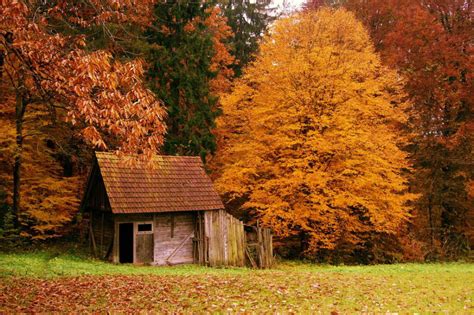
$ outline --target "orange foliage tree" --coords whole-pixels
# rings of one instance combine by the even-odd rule
[[[210,90],[216,95],[229,91],[232,77],[234,76],[234,72],[231,67],[235,61],[235,57],[231,55],[228,47],[226,41],[233,36],[232,29],[227,24],[227,18],[223,16],[220,8],[216,6],[211,9],[209,14],[204,23],[208,28],[212,35],[212,39],[214,48],[214,54],[211,60],[210,70],[216,73],[216,77],[210,81]]]
[[[21,236],[36,239],[43,239],[58,236],[66,224],[70,223],[79,205],[78,197],[80,194],[81,180],[80,176],[65,176],[63,169],[55,158],[57,151],[51,145],[50,135],[48,131],[49,127],[43,122],[47,119],[48,113],[39,108],[33,112],[31,110],[26,113],[25,120],[29,122],[24,126],[25,135],[22,150],[22,164],[21,189],[22,203],[21,210],[18,214],[21,227]],[[2,111],[2,117],[0,121],[2,135],[0,139],[0,159],[2,163],[0,167],[0,187],[4,189],[11,186],[12,178],[11,174],[14,164],[14,156],[16,149],[14,120],[7,116],[7,111]],[[9,213],[0,213],[3,220],[8,220]],[[8,228],[8,224],[4,223],[0,228]],[[4,231],[3,236],[8,236],[8,231]]]
[[[346,6],[358,16],[368,28],[383,61],[400,72],[407,78],[406,91],[415,106],[410,113],[410,124],[413,145],[410,149],[415,169],[415,176],[412,182],[413,189],[421,194],[416,206],[417,210],[414,231],[417,236],[431,245],[431,250],[440,247],[446,252],[454,254],[469,247],[467,238],[471,238],[471,247],[474,242],[474,235],[471,230],[474,225],[474,200],[469,193],[473,181],[474,105],[473,49],[472,42],[474,26],[472,1],[458,0],[429,0],[425,1],[403,0],[348,0]]]
[[[363,26],[352,14],[344,10],[333,11],[325,9],[314,13],[300,14],[278,21],[262,45],[256,60],[246,69],[245,74],[235,85],[232,93],[223,98],[223,115],[218,122],[218,129],[223,138],[215,161],[216,173],[216,185],[225,198],[228,206],[240,206],[254,218],[259,218],[263,224],[272,228],[278,237],[285,239],[299,236],[307,255],[321,254],[346,249],[350,251],[374,245],[374,235],[396,235],[410,218],[410,208],[405,204],[414,197],[407,193],[405,170],[409,169],[405,153],[397,146],[400,141],[405,141],[399,130],[405,119],[402,83],[396,74],[382,67],[368,35]]]
[[[68,1],[58,1],[51,5],[40,1],[28,1],[2,0],[0,8],[0,43],[2,92],[12,94],[1,105],[2,111],[13,114],[15,137],[13,157],[13,212],[17,220],[21,210],[31,207],[36,203],[29,201],[28,206],[20,207],[20,192],[21,174],[28,166],[22,164],[24,157],[34,153],[25,150],[25,139],[35,136],[38,130],[33,130],[28,123],[33,116],[35,122],[46,113],[52,126],[59,120],[70,122],[88,143],[102,149],[112,148],[119,152],[153,154],[162,143],[165,130],[163,121],[166,114],[161,104],[142,82],[143,68],[143,60],[134,60],[124,63],[114,59],[108,51],[88,51],[85,47],[85,37],[81,35],[65,35],[54,31],[57,21],[64,21],[70,28],[101,24],[105,28],[107,22],[127,20],[131,23],[146,23],[143,10],[136,11],[134,5],[135,1],[85,1],[73,7]],[[56,190],[54,183],[45,181],[39,187],[48,186],[50,191]],[[152,1],[138,1],[137,8],[152,5]],[[48,211],[58,209],[54,204],[39,206]],[[65,205],[70,204],[70,199],[57,202]],[[35,191],[35,199],[42,193]],[[47,203],[48,198],[43,197],[43,203]],[[54,212],[50,212],[49,216],[54,216]]]

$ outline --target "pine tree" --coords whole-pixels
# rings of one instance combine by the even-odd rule
[[[267,31],[270,24],[276,18],[274,10],[271,5],[271,0],[258,1],[242,0],[220,0],[220,5],[223,9],[224,14],[228,20],[228,24],[232,29],[234,36],[229,41],[232,48],[232,54],[236,59],[233,69],[237,77],[241,76],[243,67],[253,60],[259,47],[259,43],[262,37]]]
[[[212,130],[215,125],[215,119],[219,113],[217,105],[217,96],[212,93],[210,87],[211,82],[217,75],[218,71],[211,68],[215,53],[212,33],[204,21],[210,16],[213,5],[209,3],[179,1],[175,2],[160,2],[155,7],[155,21],[146,33],[149,45],[147,60],[150,66],[148,73],[148,80],[154,93],[164,102],[168,112],[168,129],[164,147],[164,151],[169,154],[194,155],[199,154],[203,159],[209,153],[213,153],[216,147],[215,140]]]

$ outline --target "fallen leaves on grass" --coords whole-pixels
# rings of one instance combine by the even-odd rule
[[[127,276],[123,275],[60,277],[47,279],[16,277],[8,277],[0,278],[0,313],[23,312],[79,312],[83,313],[160,311],[166,313],[181,313],[185,311],[249,313],[258,312],[281,312],[290,313],[306,311],[322,311],[326,313],[355,312],[438,311],[473,310],[472,298],[469,287],[458,286],[449,292],[440,290],[444,280],[433,277],[428,288],[426,282],[419,281],[423,278],[412,274],[394,281],[390,276],[362,275],[333,272],[329,273],[272,271],[250,272],[239,275],[223,275],[213,274],[191,275],[169,275],[161,276],[151,275]]]

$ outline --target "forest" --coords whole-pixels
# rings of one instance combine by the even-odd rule
[[[329,313],[446,313],[465,314],[474,313],[474,153],[474,31],[473,0],[53,0],[0,0],[0,313],[240,313]]]
[[[40,1],[0,0],[0,237],[2,249],[23,248],[61,240],[77,240],[83,228],[84,214],[78,210],[94,151],[112,151],[118,155],[135,154],[145,161],[155,154],[200,156],[229,213],[246,222],[258,222],[273,231],[276,255],[285,259],[307,259],[314,262],[339,263],[378,263],[453,260],[468,256],[474,241],[473,118],[473,6],[471,0],[312,0],[294,12],[279,9],[270,1],[215,0],[211,1],[98,0],[76,1]]]

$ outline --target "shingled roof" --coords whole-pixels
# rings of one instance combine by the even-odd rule
[[[101,175],[103,179],[110,204],[113,213],[140,213],[209,210],[224,209],[223,204],[210,179],[205,172],[200,158],[184,156],[156,156],[151,160],[152,167],[147,167],[146,163],[137,163],[132,166],[125,164],[116,154],[103,152],[96,152],[96,156]]]

